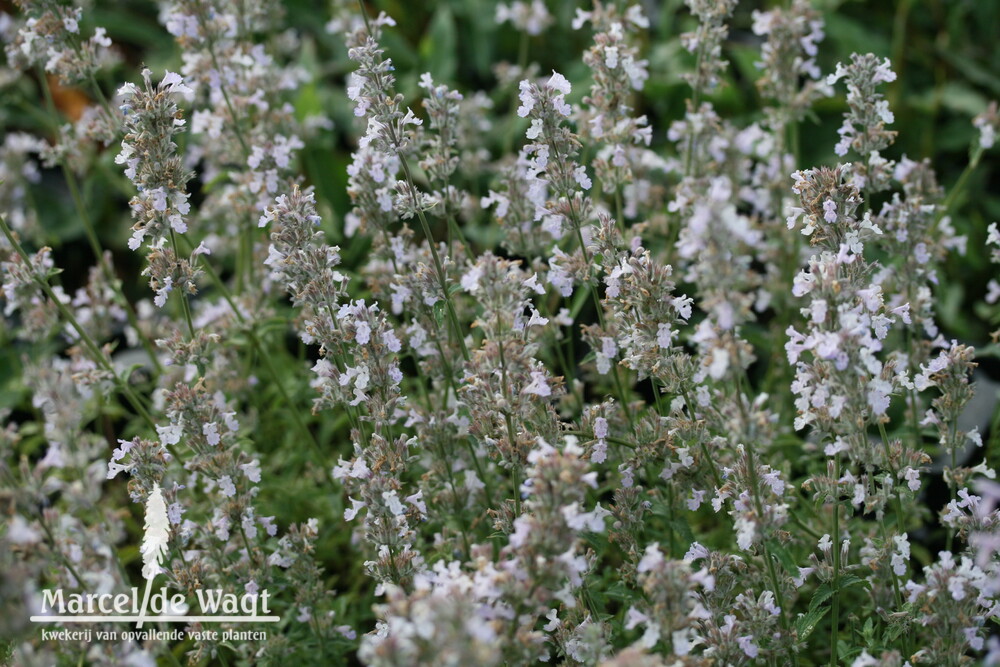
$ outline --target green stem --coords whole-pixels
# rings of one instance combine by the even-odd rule
[[[971,175],[978,166],[985,149],[977,142],[974,148],[968,164],[961,174],[956,184],[952,187],[944,201],[939,208],[938,213],[931,228],[930,232],[934,232],[941,219],[946,216],[956,202],[958,197],[963,191],[966,186]]]
[[[623,212],[623,202],[622,189],[621,185],[618,185],[615,190],[614,195],[614,200],[616,216],[616,219],[620,227],[623,237],[623,242],[625,241],[624,237],[626,230],[626,224]]]
[[[76,581],[76,587],[82,589],[85,584],[84,580],[79,574],[69,560],[63,553],[59,547],[48,523],[44,516],[44,509],[39,514],[39,522],[46,534],[53,550],[58,556],[60,560],[67,569],[72,575]]]
[[[770,539],[762,536],[762,548],[771,587],[777,604],[780,609],[780,621],[784,632],[783,636],[789,641],[789,656],[793,665],[798,665],[798,660],[794,645],[791,639],[790,611],[785,602],[783,592],[774,567],[773,559],[770,549]],[[754,451],[750,445],[746,449],[751,491],[756,513],[760,521],[764,521],[763,503],[760,498],[756,464],[754,460]]]
[[[181,302],[183,314],[188,328],[189,336],[189,340],[195,339],[195,327],[194,329],[189,299],[189,294],[185,288],[181,296]],[[174,231],[171,227],[170,232],[171,244],[174,251],[175,262],[179,256],[178,247],[178,242]]]
[[[558,365],[565,379],[567,388],[576,402],[578,411],[582,414],[584,407],[584,403],[581,391],[576,386],[574,381],[576,373],[570,367],[561,343],[557,338],[555,333],[553,333],[553,343],[551,348],[555,350]],[[548,319],[552,320],[554,316],[548,306],[549,305],[543,294],[539,302],[540,312]]]
[[[898,481],[897,472],[892,462],[890,445],[887,433],[883,424],[879,422],[878,426],[887,462],[887,467],[891,475],[892,483],[893,487],[895,487]],[[901,534],[905,534],[904,514],[899,494],[894,488],[893,492],[894,505],[897,517],[897,529]]]
[[[299,413],[298,407],[293,401],[282,381],[281,377],[255,331],[251,328],[248,332],[251,341],[259,356],[263,359],[265,367],[283,399],[290,409],[293,420],[300,431],[314,448],[318,454],[323,455],[319,444]]]
[[[130,301],[125,296],[120,283],[106,259],[95,229],[88,213],[76,179],[65,158],[61,156],[58,161],[78,215],[83,225],[86,237],[100,269],[113,292],[115,299],[125,312],[130,325],[136,332],[137,337],[145,349],[157,374],[163,373],[163,368],[156,355],[154,345],[140,328],[137,315]],[[38,70],[42,89],[48,111],[55,121],[55,130],[58,142],[61,133],[57,119],[57,112],[48,80],[43,70]],[[107,112],[111,113],[107,101],[94,81],[93,86],[101,98]]]
[[[804,532],[812,538],[818,540],[822,537],[820,534],[809,526],[796,514],[790,511],[789,516],[793,522]]]
[[[840,458],[838,453],[835,457],[835,477],[834,503],[832,515],[832,531],[833,541],[832,546],[833,568],[831,610],[831,636],[830,641],[831,649],[830,667],[838,666],[839,610],[840,596],[839,592],[840,570],[841,566],[840,557],[841,546],[840,541],[840,523],[839,519],[840,501],[839,483],[840,473]]]
[[[401,151],[397,150],[397,155],[413,200],[413,204],[423,232],[431,253],[440,288],[445,301],[449,319],[464,359],[467,363],[471,359],[465,342],[463,332],[458,320],[451,295],[448,289],[445,273],[428,223],[417,197],[417,191],[407,161]],[[390,133],[394,145],[398,145],[395,135],[390,126]]]
[[[607,442],[630,449],[635,449],[637,444],[624,439],[609,435],[604,438]],[[591,439],[596,439],[593,432],[578,430],[564,430],[560,433]]]
[[[169,659],[171,664],[175,667],[181,667],[181,664],[168,645],[164,653]]]
[[[674,488],[673,479],[666,483],[667,489],[666,505],[667,521],[667,535],[668,553],[670,558],[676,558],[676,554],[674,544],[674,530],[673,526],[674,520]]]
[[[511,416],[505,405],[503,412],[505,420],[511,452],[511,466],[513,490],[513,499],[515,510],[515,516],[520,515],[519,469],[521,464],[520,454],[517,450],[517,442]],[[503,340],[497,340],[501,370],[502,389],[505,403],[511,401],[506,369]]]
[[[465,527],[466,523],[465,518],[465,507],[460,504],[459,497],[452,468],[451,463],[444,448],[444,444],[439,438],[435,438],[441,464],[445,469],[447,482],[451,489],[453,505],[454,517],[457,521],[462,539],[466,557],[471,559],[471,547],[468,535]]]
[[[47,281],[34,272],[30,257],[13,234],[4,217],[0,214],[0,227],[11,245],[21,258],[28,270],[32,272],[32,277],[46,295],[52,304],[56,306],[64,320],[71,325],[77,333],[92,356],[94,361],[110,374],[119,389],[133,407],[138,415],[146,422],[150,429],[155,430],[155,423],[132,390],[117,373],[102,351],[83,327],[78,322],[72,312],[56,295]]]
[[[219,89],[232,119],[234,133],[240,145],[245,156],[249,156],[250,152],[239,125],[238,118],[224,82],[223,71],[216,56],[214,38],[207,27],[204,14],[204,3],[199,1],[195,3],[198,8],[197,15],[200,26],[205,34],[208,51],[214,67],[219,77]]]
[[[292,401],[283,384],[279,375],[261,342],[252,323],[248,323],[240,312],[230,292],[205,256],[201,254],[203,267],[213,283],[229,305],[236,320],[247,328],[247,332],[252,344],[264,362],[265,367],[275,385],[292,412],[293,418],[298,428],[314,447],[318,453],[322,452],[315,437],[306,425],[298,411],[298,406]]]
[[[121,283],[104,257],[104,253],[88,215],[75,177],[62,158],[60,164],[77,211],[82,222],[90,245],[100,268],[113,292],[116,300],[125,312],[130,325],[136,333],[138,339],[145,349],[150,360],[157,373],[163,373],[163,368],[155,352],[155,346],[140,326],[137,314],[134,307],[124,294]]]
[[[620,376],[617,363],[612,363],[611,368],[615,390],[625,416],[631,430],[635,431],[635,425]],[[570,198],[569,210],[571,222],[574,228],[580,248],[586,264],[590,267],[591,259],[582,234],[580,218]],[[606,330],[603,310],[599,296],[588,280],[583,289],[589,291],[593,301],[601,330]]]
[[[253,552],[245,531],[243,527],[242,520],[238,525],[241,536],[247,552],[247,557],[251,564],[253,564]],[[262,560],[260,567],[264,568],[264,564]]]

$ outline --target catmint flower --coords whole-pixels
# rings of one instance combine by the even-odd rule
[[[989,149],[993,147],[996,141],[997,135],[1000,130],[1000,113],[998,113],[998,105],[997,101],[992,101],[986,110],[974,118],[973,125],[980,131],[979,146],[983,149]]]
[[[122,96],[126,135],[122,142],[122,150],[116,158],[116,163],[126,165],[126,174],[138,187],[139,195],[130,202],[136,222],[130,246],[134,250],[148,236],[153,244],[170,229],[180,233],[188,231],[184,218],[190,208],[184,185],[191,175],[183,169],[173,138],[185,126],[173,96],[193,93],[177,73],[167,72],[161,82],[154,87],[151,81],[152,72],[147,69],[143,71],[144,90],[132,84],[125,84],[118,93]]]
[[[219,480],[219,487],[222,494],[227,497],[233,497],[236,493],[236,488],[233,481],[229,475],[224,475]]]
[[[46,72],[58,76],[63,84],[73,84],[89,80],[102,70],[110,67],[120,61],[120,56],[111,48],[112,44],[104,27],[97,27],[89,38],[84,39],[79,27],[83,10],[78,7],[70,7],[52,1],[33,2],[21,1],[17,3],[25,13],[23,22],[11,39],[4,39],[8,63],[25,70],[37,65],[43,66]]]
[[[827,77],[827,84],[831,86],[843,78],[847,82],[849,111],[839,132],[841,138],[834,151],[843,157],[851,148],[865,159],[890,145],[897,133],[883,129],[894,121],[894,117],[882,95],[875,90],[879,83],[895,81],[896,75],[890,68],[889,60],[885,59],[881,62],[872,54],[853,54],[849,65],[838,63],[835,72]]]
[[[897,576],[901,576],[905,575],[910,555],[910,545],[906,535],[898,535],[893,537],[896,548],[891,560],[891,564],[894,572]]]
[[[718,86],[720,73],[726,68],[727,64],[722,58],[722,44],[728,34],[728,28],[725,23],[735,8],[736,0],[685,0],[691,12],[698,20],[698,25],[695,31],[681,34],[681,42],[688,51],[697,55],[697,66],[694,73],[684,75],[694,90],[710,90]]]
[[[754,34],[765,37],[765,42],[761,47],[761,61],[754,64],[762,71],[758,86],[765,97],[773,99],[776,105],[765,109],[769,125],[780,134],[788,124],[800,121],[816,99],[832,94],[832,87],[822,77],[816,61],[819,42],[825,38],[823,18],[807,0],[793,0],[788,8],[778,8],[764,12],[755,9],[752,13]]]
[[[518,30],[533,36],[539,35],[549,27],[553,20],[543,0],[532,0],[528,2],[519,0],[509,3],[497,3],[495,18],[497,24],[509,22]]]

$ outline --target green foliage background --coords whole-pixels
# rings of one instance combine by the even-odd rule
[[[825,74],[856,51],[890,57],[899,79],[886,88],[899,136],[886,157],[931,158],[943,186],[953,187],[968,162],[969,147],[977,138],[970,119],[1000,95],[1000,2],[977,0],[817,0],[826,21],[826,39],[820,46],[819,65]],[[385,32],[386,55],[395,63],[399,89],[413,108],[419,107],[418,77],[424,71],[464,93],[487,90],[504,118],[491,138],[496,156],[508,140],[521,141],[525,122],[509,112],[516,103],[510,90],[497,90],[492,66],[501,61],[537,60],[543,73],[556,68],[574,83],[573,102],[589,87],[589,74],[580,57],[592,37],[589,30],[571,31],[574,3],[549,1],[557,23],[542,36],[525,40],[508,25],[496,25],[494,0],[370,1],[369,11],[385,10],[398,24]],[[330,576],[329,587],[339,592],[340,621],[359,628],[371,626],[372,583],[364,576],[342,520],[343,500],[324,470],[309,462],[309,451],[288,424],[273,389],[262,385],[254,447],[262,456],[265,481],[259,501],[261,515],[275,514],[283,524],[315,517],[338,530],[323,530],[318,555]],[[359,131],[344,90],[344,77],[352,69],[339,35],[324,32],[328,8],[307,0],[286,0],[287,23],[302,33],[301,62],[316,78],[298,91],[293,102],[301,118],[322,111],[335,125],[301,152],[302,166],[310,184],[314,185],[330,242],[340,244],[348,271],[365,262],[367,242],[342,235],[343,216],[351,208],[346,193],[346,168]],[[952,215],[958,233],[969,236],[968,254],[945,267],[938,295],[939,320],[945,335],[979,347],[983,372],[1000,380],[1000,369],[988,333],[997,326],[980,307],[987,280],[996,273],[984,248],[987,223],[1000,219],[996,161],[989,153],[967,183]],[[655,144],[671,152],[665,134],[670,122],[682,116],[689,89],[680,76],[694,65],[677,37],[693,23],[681,0],[646,3],[652,23],[645,50],[651,76],[637,111],[649,115]],[[102,24],[125,54],[126,63],[101,83],[110,92],[126,81],[137,81],[143,63],[156,71],[179,68],[180,60],[172,38],[157,22],[155,3],[137,0],[96,2],[82,29]],[[142,256],[127,250],[130,185],[123,178],[112,147],[95,157],[95,168],[85,181],[85,197],[105,247],[112,249],[131,298],[146,298],[149,290],[139,276]],[[725,85],[712,97],[719,114],[741,126],[760,118],[761,101],[754,85],[760,40],[750,31],[752,11],[778,4],[773,2],[742,2],[732,22],[725,53],[731,62]],[[50,169],[32,192],[67,292],[82,284],[93,260],[60,174]],[[0,102],[0,132],[23,130],[51,136],[37,79],[26,75],[4,90]],[[841,96],[821,101],[801,129],[802,168],[830,161],[845,104]],[[6,339],[0,347],[0,407],[23,409],[31,403],[20,380],[22,348]],[[330,464],[350,450],[346,416],[326,415],[321,420],[321,442],[330,449]],[[466,230],[471,239],[490,246],[497,231],[485,227]],[[296,398],[301,405],[310,402],[312,390],[302,382]],[[994,427],[988,456],[995,465],[997,439]],[[129,503],[121,484],[121,505]]]

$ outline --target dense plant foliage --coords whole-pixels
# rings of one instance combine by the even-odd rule
[[[0,258],[3,292],[0,365],[0,657],[18,665],[301,664],[436,665],[923,665],[1000,664],[1000,484],[995,480],[1000,424],[995,377],[1000,207],[986,183],[1000,122],[996,56],[960,39],[999,18],[990,3],[870,8],[800,0],[743,6],[732,0],[649,3],[442,2],[423,5],[335,0],[319,22],[310,3],[212,0],[74,6],[57,0],[23,1],[0,19],[7,61],[0,73]],[[268,600],[278,623],[241,624],[267,638],[46,641],[28,617],[41,612],[44,592],[117,593],[158,585],[193,601],[207,588]],[[220,624],[190,620],[188,633]]]

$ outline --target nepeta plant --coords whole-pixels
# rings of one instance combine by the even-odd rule
[[[620,2],[570,8],[540,1],[493,4],[475,26],[516,40],[518,63],[494,63],[491,89],[474,91],[434,58],[435,39],[406,52],[408,22],[364,3],[335,2],[325,32],[304,29],[291,4],[213,0],[162,2],[157,16],[175,52],[138,63],[80,8],[52,0],[0,17],[7,61],[0,82],[43,100],[36,125],[5,133],[0,148],[0,261],[3,293],[0,458],[0,656],[22,664],[209,664],[530,665],[930,665],[999,664],[1000,534],[996,406],[975,393],[995,347],[950,323],[964,262],[1000,262],[1000,232],[969,215],[959,199],[1000,132],[995,102],[972,119],[969,161],[957,181],[897,149],[906,132],[889,104],[903,76],[884,55],[827,53],[823,8],[804,0],[746,12],[735,0],[687,0],[676,36],[662,8]],[[281,621],[249,639],[45,642],[30,622],[48,591],[124,593],[148,580],[192,602],[207,588],[268,600]],[[86,242],[52,232],[52,211],[38,194],[55,183],[52,197]],[[61,100],[67,86],[85,96],[85,108],[68,123]],[[989,280],[978,313],[994,318],[1000,286]],[[434,24],[449,25],[457,6],[442,5]],[[732,89],[747,98],[745,113],[733,112]],[[154,516],[139,554],[144,508]],[[187,633],[216,627],[204,620],[185,623]],[[549,38],[576,50],[549,53]]]

